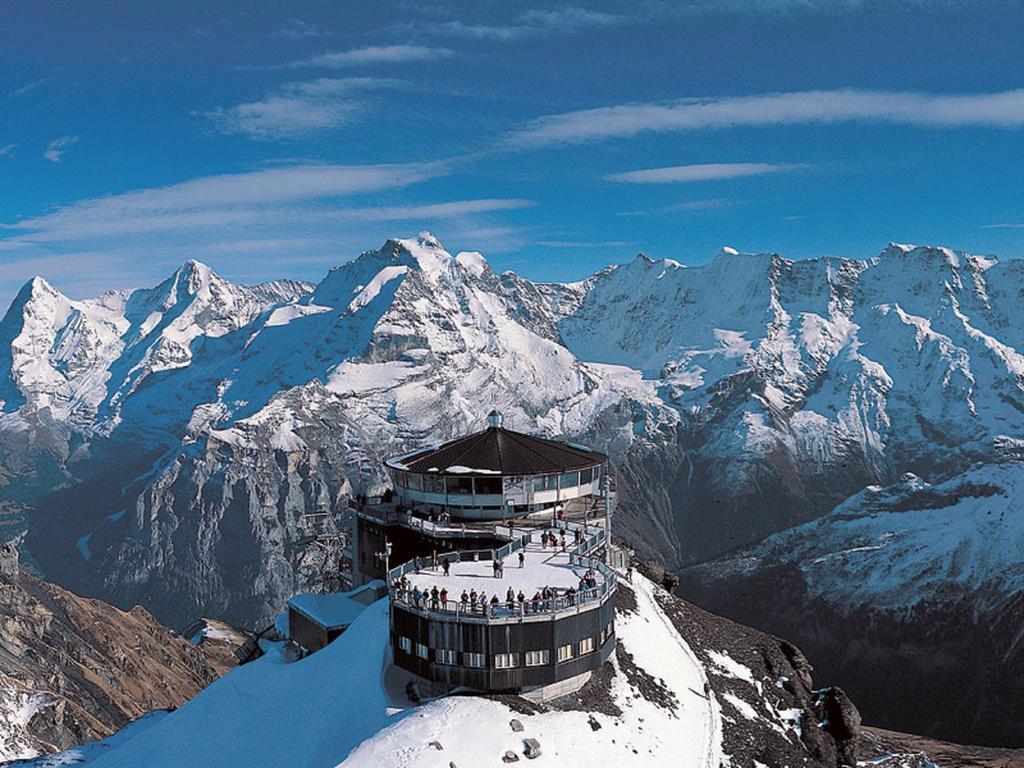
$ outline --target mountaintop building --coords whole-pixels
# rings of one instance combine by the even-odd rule
[[[378,500],[358,500],[353,565],[356,582],[384,578],[390,597],[390,631],[394,666],[406,672],[421,687],[438,694],[455,689],[515,692],[544,700],[576,689],[607,660],[615,646],[614,598],[617,576],[610,563],[622,564],[622,552],[612,547],[610,532],[615,495],[606,455],[582,446],[533,436],[505,429],[499,412],[490,413],[486,430],[386,460],[395,488]]]
[[[409,507],[441,510],[453,520],[500,520],[554,509],[570,500],[598,495],[607,469],[607,457],[586,447],[537,437],[505,429],[501,413],[491,411],[486,429],[431,448],[388,459],[386,463],[399,503]]]

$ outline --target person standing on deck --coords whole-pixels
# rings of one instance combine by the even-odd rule
[[[522,549],[518,553],[518,559],[520,569],[524,568],[525,559],[525,555]]]
[[[449,576],[450,566],[450,561],[446,558],[442,563],[442,568],[445,577]]]

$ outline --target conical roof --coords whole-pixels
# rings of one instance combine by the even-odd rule
[[[387,462],[392,467],[417,473],[528,475],[562,472],[596,466],[605,462],[607,458],[604,454],[578,446],[533,436],[494,426],[482,431],[450,441],[439,446],[392,459]]]

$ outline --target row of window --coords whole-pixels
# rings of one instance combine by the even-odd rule
[[[503,493],[503,480],[501,476],[495,477],[452,476],[447,477],[403,472],[394,472],[397,485],[419,491],[441,494],[458,494],[499,495]],[[600,467],[556,475],[556,474],[533,477],[533,491],[543,491],[574,487],[588,484],[600,478]],[[523,481],[521,477],[509,477],[504,479],[505,487],[513,488]]]
[[[493,663],[495,669],[511,669],[521,666],[532,667],[549,665],[550,661],[550,650],[527,651],[523,654],[515,653],[494,654]],[[568,643],[557,648],[556,659],[558,663],[570,660],[576,655],[582,656],[595,651],[595,642],[593,636],[581,640],[577,643]],[[412,642],[410,638],[399,635],[398,642],[399,649],[408,654],[413,655],[428,661],[430,649],[425,644]],[[484,668],[486,664],[486,655],[481,653],[462,652],[462,667]],[[434,663],[449,665],[457,665],[457,651],[449,649],[434,649]],[[612,623],[602,630],[600,644],[602,647],[611,633]]]

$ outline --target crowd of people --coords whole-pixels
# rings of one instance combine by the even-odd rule
[[[414,584],[404,574],[391,585],[396,597],[424,610],[458,612],[492,617],[506,612],[517,615],[546,612],[576,605],[596,596],[598,581],[593,568],[588,568],[575,587],[557,588],[544,585],[531,596],[510,586],[506,590],[502,600],[500,585],[491,595],[484,590],[464,589],[456,600],[444,585],[434,584],[429,590]],[[451,561],[435,552],[430,559],[431,570],[442,572],[444,577],[449,577]],[[565,529],[560,536],[545,531],[542,535],[542,546],[565,549]],[[496,557],[492,562],[493,578],[500,580],[504,578],[504,560]],[[525,553],[521,548],[517,553],[519,568],[525,567]],[[414,570],[419,574],[424,564],[418,556],[413,562]]]

